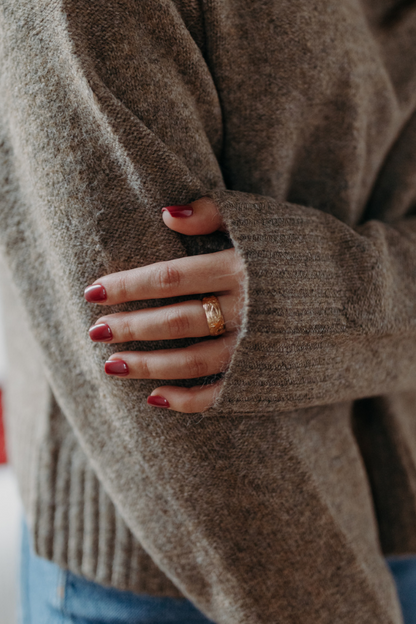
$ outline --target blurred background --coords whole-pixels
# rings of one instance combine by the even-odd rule
[[[19,540],[21,506],[13,473],[7,463],[7,455],[4,443],[4,436],[2,411],[0,407],[0,624],[17,624],[16,610],[17,598],[17,587]],[[4,337],[1,313],[1,299],[0,301],[0,399],[7,371],[7,364],[4,343]]]

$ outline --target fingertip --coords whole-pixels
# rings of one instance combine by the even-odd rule
[[[171,229],[180,233],[191,235],[209,234],[219,230],[226,231],[222,218],[215,203],[209,198],[204,197],[185,205],[166,206],[162,208],[162,215],[165,225]]]
[[[105,288],[100,284],[94,284],[84,289],[84,297],[86,301],[93,303],[102,303],[106,301],[107,297],[107,293]]]
[[[194,386],[190,388],[186,388],[175,386],[163,386],[154,390],[147,400],[147,404],[157,407],[167,408],[173,411],[185,414],[191,414],[202,413],[212,407],[219,393],[223,382],[221,381],[205,386]]]
[[[168,400],[166,398],[159,394],[151,394],[147,399],[147,403],[152,406],[163,408],[170,408],[170,404]]]
[[[173,206],[167,206],[162,208],[162,213],[168,213],[172,217],[181,219],[185,218],[189,218],[193,216],[193,209],[192,205],[177,205]]]

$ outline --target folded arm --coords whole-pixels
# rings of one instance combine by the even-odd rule
[[[188,235],[207,234],[224,227],[223,214],[230,226],[236,249],[167,263],[102,277],[96,282],[105,286],[108,298],[102,304],[107,305],[132,300],[155,299],[173,295],[201,295],[214,291],[218,296],[228,332],[226,337],[169,352],[125,352],[113,354],[110,361],[128,362],[121,374],[127,378],[177,379],[199,377],[197,370],[205,371],[206,376],[227,371],[226,384],[239,384],[244,391],[231,393],[227,406],[238,413],[253,410],[287,410],[412,389],[416,376],[414,349],[416,338],[416,264],[413,258],[416,235],[416,220],[410,217],[390,226],[374,220],[354,229],[321,212],[246,194],[224,191],[190,204],[185,217],[165,216],[165,223],[172,229]],[[201,301],[193,300],[179,304],[143,311],[101,316],[92,331],[99,339],[114,343],[142,340],[208,336],[209,332]],[[208,386],[185,388],[164,385],[153,390],[152,396],[166,399],[157,405],[183,412],[199,412],[225,400],[218,395],[223,381]],[[160,285],[160,274],[164,271],[171,279]]]
[[[303,617],[305,596],[311,613],[332,613],[341,603],[337,593],[327,594],[333,578],[349,579],[348,605],[357,620],[364,609],[379,622],[392,622],[356,561],[342,531],[282,429],[278,410],[367,395],[389,386],[408,387],[416,374],[408,346],[413,339],[414,254],[410,236],[374,221],[358,232],[317,211],[236,192],[210,190],[224,188],[218,160],[221,152],[222,118],[216,91],[205,61],[171,2],[121,2],[116,4],[100,2],[10,2],[2,17],[2,55],[1,122],[2,126],[1,247],[43,357],[42,362],[53,392],[102,483],[135,536],[176,585],[219,624],[250,624]],[[249,282],[243,329],[216,406],[192,420],[168,413],[157,414],[146,402],[155,381],[110,379],[103,374],[103,362],[115,352],[115,346],[92,344],[86,331],[103,311],[84,302],[83,289],[101,276],[220,248],[218,238],[181,237],[160,223],[161,206],[187,203],[208,194],[216,201],[238,252],[244,258]],[[322,548],[322,535],[329,535],[338,555],[322,565],[311,565]],[[136,310],[145,304],[131,303],[109,309],[110,313]],[[400,312],[389,312],[391,301],[401,297]],[[128,351],[144,347],[141,342],[128,344]],[[313,512],[313,530],[305,515]],[[145,348],[161,348],[156,341]]]

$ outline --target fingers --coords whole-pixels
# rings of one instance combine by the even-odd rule
[[[169,206],[162,209],[162,216],[166,226],[175,231],[188,235],[192,235],[209,234],[217,230],[226,231],[226,227],[215,203],[209,198],[204,197],[184,206]]]
[[[96,342],[119,343],[135,341],[167,340],[192,337],[202,337],[210,335],[206,315],[200,300],[194,300],[157,308],[148,308],[140,311],[118,313],[101,317],[89,331],[90,338]],[[228,295],[218,297],[227,331],[232,331],[238,328],[241,322],[240,317],[240,310],[236,309],[235,298]]]
[[[165,408],[184,413],[198,413],[203,412],[212,406],[221,389],[223,381],[219,381],[214,384],[184,388],[173,386],[162,386],[154,390],[148,398],[149,405]]]
[[[149,352],[135,352],[131,351],[116,353],[105,363],[105,373],[130,379],[189,379],[209,376],[226,370],[233,352],[236,340],[236,334],[231,334],[211,340],[207,340],[183,349],[168,349]]]
[[[216,253],[177,259],[105,276],[86,289],[84,296],[87,301],[107,305],[112,305],[132,301],[159,299],[205,293],[223,293],[218,297],[228,332],[217,339],[202,342],[184,349],[169,349],[146,352],[123,352],[112,355],[105,365],[105,373],[129,379],[188,379],[204,377],[224,372],[227,368],[234,350],[237,337],[236,329],[241,325],[241,311],[238,307],[246,277],[242,260],[233,248]],[[113,343],[133,341],[156,340],[209,336],[209,330],[202,302],[198,300],[167,306],[104,316],[89,330],[92,340]],[[226,227],[216,206],[211,199],[204,197],[186,206],[168,206],[163,209],[162,214],[165,225],[171,229],[187,235],[209,234],[218,230],[226,232]],[[148,399],[149,404],[185,413],[200,413],[211,407],[221,387],[222,382],[188,389],[165,385],[156,389]]]
[[[84,295],[87,301],[109,305],[138,300],[156,299],[208,292],[222,292],[234,289],[244,280],[242,262],[236,254],[234,249],[229,249],[219,252],[177,259],[170,261],[157,263],[127,271],[123,271],[105,276],[86,289]]]

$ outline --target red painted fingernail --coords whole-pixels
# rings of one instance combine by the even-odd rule
[[[157,396],[150,396],[146,399],[148,404],[153,406],[165,408],[169,408],[171,406],[170,405],[166,398],[159,396],[155,395]]]
[[[163,207],[161,212],[168,211],[172,217],[179,218],[187,218],[193,216],[193,210],[192,206],[188,205],[178,205],[172,206]]]
[[[119,360],[110,360],[105,363],[105,373],[108,375],[112,375],[125,376],[129,374],[129,369],[127,363],[122,360],[118,359]]]
[[[97,285],[93,285],[86,288],[84,292],[84,296],[87,301],[92,303],[104,301],[107,299],[107,294],[105,289],[102,285],[98,284]]]
[[[102,323],[92,326],[89,330],[89,334],[90,338],[94,341],[105,341],[112,340],[113,336],[111,329],[106,323]]]

